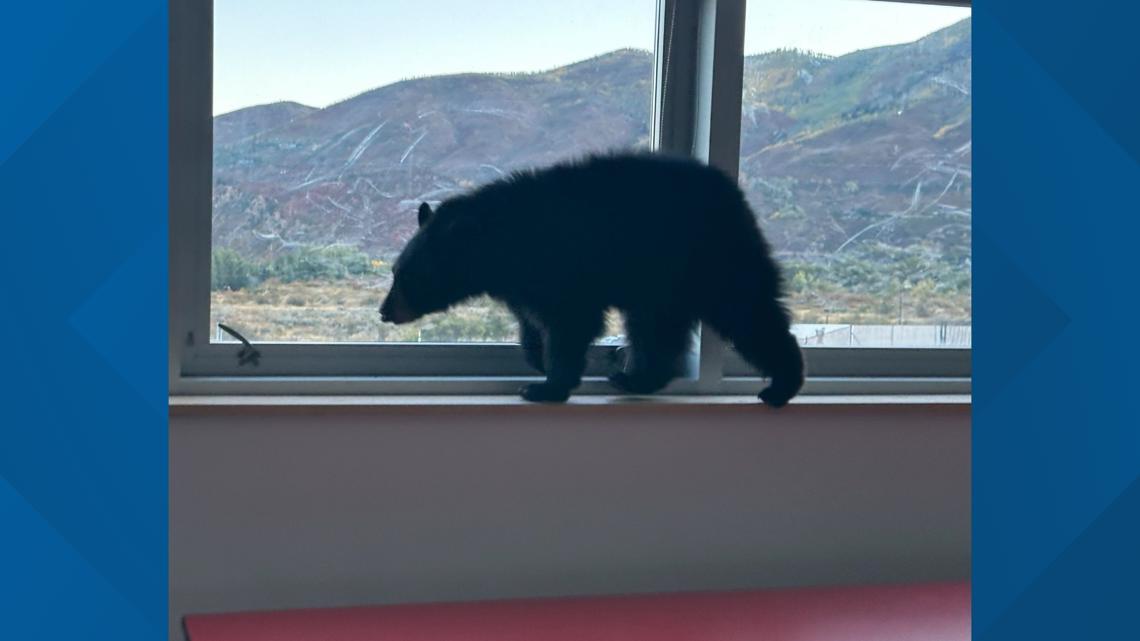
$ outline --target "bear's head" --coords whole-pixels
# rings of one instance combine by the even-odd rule
[[[393,266],[393,285],[379,309],[382,321],[398,324],[413,322],[426,315],[444,310],[480,292],[472,270],[472,256],[475,225],[473,223],[474,212],[464,211],[464,206],[445,202],[434,211],[427,203],[422,203],[417,211],[419,228],[401,252]]]

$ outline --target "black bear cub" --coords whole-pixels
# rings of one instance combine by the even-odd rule
[[[741,190],[727,175],[694,160],[645,153],[597,156],[540,170],[522,171],[440,204],[434,212],[425,202],[418,210],[419,228],[393,265],[394,283],[380,310],[383,321],[406,323],[483,293],[507,305],[519,321],[521,342],[527,362],[547,378],[523,388],[520,394],[529,401],[562,402],[580,383],[589,345],[602,333],[606,309],[617,308],[624,316],[630,355],[624,368],[609,377],[620,390],[644,395],[661,389],[677,375],[697,321],[704,322],[733,344],[740,355],[770,378],[770,385],[758,395],[765,403],[779,408],[799,392],[804,380],[804,362],[783,303],[780,274]]]

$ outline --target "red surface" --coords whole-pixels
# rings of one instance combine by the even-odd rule
[[[617,597],[554,599],[299,610],[187,616],[186,627],[191,641],[550,641],[736,641],[758,639],[770,641],[967,641],[970,637],[970,595],[968,583],[897,586],[807,589]]]

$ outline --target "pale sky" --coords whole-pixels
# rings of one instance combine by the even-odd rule
[[[320,107],[408,77],[464,72],[531,71],[549,69],[623,47],[653,48],[656,0],[262,0],[214,0],[214,113],[218,114],[251,105],[287,100]],[[969,16],[970,9],[856,0],[751,0],[746,13],[746,53],[793,47],[834,55],[880,45],[908,42]]]

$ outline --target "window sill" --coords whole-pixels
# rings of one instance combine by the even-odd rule
[[[422,404],[434,397],[470,398],[487,397],[513,398],[521,385],[542,380],[538,377],[352,377],[249,376],[245,377],[183,377],[171,382],[170,396],[235,396],[348,397],[367,398],[402,397],[412,399],[408,404]],[[970,395],[973,383],[969,377],[808,377],[800,396],[921,396]],[[698,396],[713,396],[753,398],[765,384],[762,379],[749,377],[725,377],[706,389],[697,380],[678,378],[652,399]],[[614,397],[614,389],[603,377],[585,377],[574,398],[597,397]]]
[[[516,407],[532,411],[579,411],[583,408],[602,408],[618,410],[655,409],[665,408],[683,410],[733,409],[757,407],[770,412],[752,395],[662,395],[641,397],[602,395],[582,395],[573,397],[565,404],[532,404],[512,395],[461,395],[349,396],[277,395],[269,396],[201,395],[201,396],[169,396],[169,414],[173,417],[229,414],[342,413],[374,412],[388,410],[478,409]],[[792,413],[809,412],[819,408],[938,408],[970,411],[972,396],[965,394],[914,394],[876,395],[802,395],[780,412]]]

